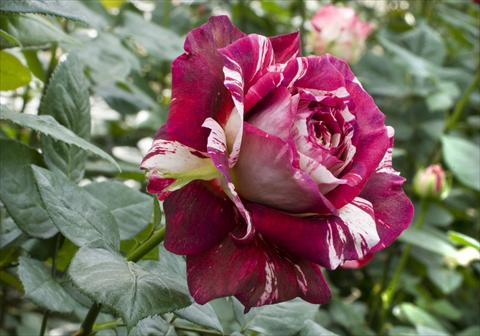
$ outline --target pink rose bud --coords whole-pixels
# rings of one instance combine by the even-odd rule
[[[354,10],[348,7],[339,7],[331,5],[327,5],[318,10],[311,21],[314,31],[311,42],[314,52],[319,55],[329,53],[342,58],[350,63],[354,63],[359,59],[365,48],[365,41],[375,26],[368,22],[361,21]]]
[[[449,188],[445,173],[441,166],[437,164],[431,165],[425,169],[419,170],[415,176],[414,180],[413,185],[415,191],[420,197],[433,198],[444,198],[448,195]]]

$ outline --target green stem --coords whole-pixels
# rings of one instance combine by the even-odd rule
[[[165,228],[163,227],[154,232],[152,236],[144,242],[137,248],[128,255],[127,260],[130,261],[135,262],[139,260],[147,254],[161,242],[163,241],[165,234]],[[101,309],[101,304],[94,303],[91,307],[81,326],[80,330],[75,333],[75,336],[87,336],[91,334],[96,319]]]
[[[447,120],[445,127],[445,133],[453,129],[454,129],[462,114],[463,110],[467,104],[472,93],[473,93],[480,81],[480,65],[474,78],[470,84],[456,104],[453,112]]]
[[[401,256],[393,275],[391,280],[385,291],[381,294],[382,306],[380,321],[381,334],[383,334],[385,317],[391,306],[393,298],[396,292],[399,282],[402,273],[406,265],[412,248],[412,244],[407,244],[404,249]],[[429,200],[425,198],[422,198],[420,206],[420,211],[416,221],[413,226],[417,229],[421,228],[424,224],[426,215],[428,211],[429,205]]]
[[[187,331],[196,332],[200,334],[201,335],[223,335],[223,334],[217,331],[206,329],[194,327],[184,326],[178,326],[178,325],[174,327],[176,330]]]
[[[42,336],[44,335],[46,330],[49,314],[49,310],[46,310],[43,316],[41,326],[39,335]]]
[[[56,56],[58,47],[56,43],[50,49],[51,56],[49,64],[47,70],[43,89],[42,94],[42,96],[45,95],[48,84],[51,76],[55,68],[58,63],[58,60]]]
[[[55,280],[56,276],[56,264],[57,254],[59,249],[63,242],[63,236],[59,233],[58,232],[55,238],[55,244],[52,255],[51,275],[53,280]],[[42,336],[44,335],[47,327],[48,319],[50,314],[50,310],[46,310],[43,315],[41,327],[39,335]]]
[[[302,53],[304,51],[305,47],[305,42],[304,40],[306,36],[305,25],[306,19],[306,5],[304,0],[300,0],[298,5],[299,7],[299,13],[301,17],[301,21],[299,29],[300,29],[301,49]]]
[[[135,262],[139,260],[148,253],[154,248],[162,241],[163,241],[165,234],[165,228],[163,227],[154,232],[152,236],[133,251],[127,256],[128,261],[132,261]]]
[[[93,332],[97,332],[103,330],[110,329],[114,329],[125,324],[120,320],[112,320],[114,321],[110,321],[101,323],[97,323],[93,326],[92,330]]]
[[[93,327],[93,325],[101,309],[101,304],[95,303],[93,303],[88,312],[84,320],[81,325],[80,329],[73,335],[76,336],[87,336],[91,334]]]

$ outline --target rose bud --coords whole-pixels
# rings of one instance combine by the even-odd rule
[[[247,35],[237,29],[226,16],[218,16],[188,33],[184,46],[185,52],[172,63],[172,99],[166,123],[158,131],[152,146],[142,161],[142,168],[147,171],[148,183],[147,190],[163,199],[166,222],[165,248],[172,252],[186,257],[188,287],[195,301],[202,304],[218,297],[236,296],[247,309],[300,297],[312,303],[326,303],[331,295],[320,268],[335,269],[347,260],[359,260],[390,245],[411,222],[413,206],[401,187],[405,180],[392,167],[393,128],[384,125],[384,116],[344,61],[329,55],[300,58],[300,38],[298,33],[269,37],[253,34]]]
[[[365,41],[375,26],[368,22],[361,21],[354,10],[348,7],[343,7],[331,5],[326,5],[318,10],[311,20],[311,24],[314,30],[310,38],[310,44],[315,53],[319,55],[329,53],[342,58],[350,63],[356,62],[362,54],[365,48]]]
[[[416,174],[413,181],[413,186],[414,190],[420,197],[425,198],[431,198],[442,199],[447,197],[450,188],[444,171],[440,165],[435,164],[423,169],[419,170]]]

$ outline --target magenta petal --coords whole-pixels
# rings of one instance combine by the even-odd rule
[[[254,110],[254,114],[248,119],[248,123],[251,124],[267,133],[276,135],[286,142],[290,137],[291,130],[297,110],[299,99],[298,95],[292,95],[288,89],[284,87],[280,87],[276,89],[264,99],[261,102]]]
[[[205,152],[209,131],[201,126],[206,117],[211,117],[223,124],[234,106],[230,96],[223,83],[223,60],[217,50],[226,46],[244,36],[230,21],[226,16],[210,17],[209,22],[193,30],[188,34],[185,43],[185,53],[177,58],[172,65],[172,97],[169,114],[165,125],[158,132],[156,138],[160,138],[179,141],[185,145]]]
[[[297,213],[311,212],[322,213],[332,213],[337,211],[320,192],[316,184],[309,175],[298,169],[295,165],[297,160],[293,145],[263,131],[245,122],[242,149],[238,162],[234,169],[234,173],[237,188],[241,196],[250,201]]]
[[[330,61],[330,57],[328,54],[323,56],[319,56],[299,57],[288,62],[283,72],[285,77],[283,84],[286,86],[294,86],[300,88],[308,88],[326,91],[334,91],[341,87],[345,87],[345,80],[343,74]]]
[[[262,77],[254,84],[250,87],[244,99],[244,103],[245,115],[257,103],[269,93],[280,85],[283,79],[283,75],[279,72],[268,72]]]
[[[384,121],[384,115],[378,108],[371,97],[365,92],[361,86],[353,82],[347,82],[347,89],[355,103],[354,113],[358,127],[357,140],[355,144],[356,152],[351,167],[345,170],[339,178],[344,178],[351,181],[357,181],[354,185],[350,184],[340,185],[335,189],[327,194],[327,198],[338,208],[352,201],[360,192],[369,178],[375,171],[384,156],[390,145],[390,141]]]
[[[309,216],[305,217],[295,216],[267,207],[256,204],[247,204],[251,213],[255,229],[269,240],[276,244],[290,253],[298,257],[306,259],[330,269],[334,269],[347,260],[361,259],[369,253],[379,240],[375,225],[372,207],[359,198],[357,201],[340,210],[339,216]]]
[[[207,250],[220,241],[238,224],[238,216],[232,203],[225,194],[207,182],[199,181],[194,181],[181,189],[173,192],[167,197],[164,203],[164,211],[166,219],[166,226],[165,247],[170,251],[177,254],[195,254]]]
[[[190,291],[196,302],[203,304],[215,298],[234,295],[245,305],[246,311],[252,307],[286,301],[299,296],[313,303],[326,303],[330,298],[330,291],[322,275],[318,266],[304,261],[298,262],[291,257],[286,258],[279,254],[276,249],[257,237],[251,244],[236,244],[229,236],[219,245],[203,253],[192,256],[187,256],[187,278]]]
[[[211,132],[208,138],[207,150],[210,157],[218,171],[222,174],[223,178],[222,185],[225,192],[232,201],[244,219],[247,225],[246,233],[244,235],[242,239],[250,239],[254,233],[249,212],[245,208],[242,201],[239,196],[232,181],[232,179],[229,168],[227,148],[226,137],[225,132],[217,122],[211,118],[207,118],[202,126],[211,129]]]
[[[371,202],[374,208],[378,234],[380,238],[380,243],[372,249],[374,252],[382,249],[388,246],[409,226],[412,221],[414,210],[412,203],[404,192],[402,186],[405,180],[404,178],[395,174],[381,173],[375,173],[370,178],[364,189],[361,191],[361,196]]]
[[[301,41],[299,32],[292,33],[271,37],[269,38],[271,42],[274,51],[276,63],[285,63],[291,59],[300,56]]]

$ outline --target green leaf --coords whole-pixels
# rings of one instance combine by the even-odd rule
[[[13,36],[4,31],[5,30],[0,29],[0,50],[3,49],[10,48],[14,47],[21,46],[21,43]]]
[[[39,79],[44,82],[46,78],[46,74],[40,61],[38,57],[37,52],[36,50],[30,50],[26,49],[22,51],[22,52],[26,60],[28,66],[31,72]]]
[[[399,39],[402,44],[415,54],[436,64],[441,65],[446,57],[446,48],[444,42],[440,33],[433,29],[422,21],[416,28],[405,33],[400,36]]]
[[[44,97],[41,102],[39,109],[39,114],[52,116],[62,125],[69,129],[78,136],[86,140],[90,138],[91,125],[89,95],[89,84],[83,72],[83,67],[79,60],[75,54],[69,54],[67,60],[59,64],[51,78]],[[46,164],[53,171],[60,171],[74,181],[79,181],[83,176],[85,168],[87,156],[87,152],[81,148],[56,141],[48,137],[42,137],[42,147]]]
[[[180,310],[175,311],[175,314],[184,319],[194,323],[200,325],[213,329],[217,330],[223,333],[223,328],[215,312],[209,303],[202,305],[195,303],[187,307]]]
[[[131,329],[128,335],[131,336],[156,336],[160,335],[169,336],[176,336],[175,327],[171,325],[160,316],[155,314],[154,316],[148,317],[139,321],[135,327]]]
[[[79,246],[86,246],[101,247],[115,250],[119,250],[119,233],[113,216],[107,208],[85,190],[79,187],[60,173],[55,174],[45,169],[32,165],[32,169],[41,198],[50,218],[60,231],[70,240]]]
[[[69,295],[59,282],[52,278],[50,270],[40,261],[26,257],[20,257],[18,273],[25,290],[25,296],[32,300],[38,305],[46,309],[57,312],[66,313],[71,313],[76,305],[75,300]]]
[[[449,294],[459,288],[462,283],[463,279],[462,275],[454,270],[451,270],[434,267],[430,267],[432,268],[428,268],[428,275],[430,280],[445,294]]]
[[[474,189],[480,192],[480,175],[478,172],[478,162],[480,162],[480,147],[471,142],[458,137],[450,136],[446,135],[442,137],[443,155],[445,162],[449,168],[458,179],[461,182],[465,185]]]
[[[151,197],[145,194],[131,188],[122,183],[113,181],[92,183],[84,187],[91,195],[97,199],[107,207],[115,218],[117,224],[120,232],[120,236],[121,240],[132,238],[146,227],[149,223],[152,217],[153,205]]]
[[[280,336],[285,335],[293,335],[303,328],[303,324],[305,320],[312,319],[318,309],[318,305],[311,304],[299,299],[295,299],[290,301],[251,309],[246,315],[246,322],[242,329],[245,330],[250,330],[269,335],[276,335]]]
[[[448,236],[449,240],[455,243],[463,246],[472,247],[480,251],[480,242],[472,237],[463,234],[458,232],[452,231],[448,231]]]
[[[157,61],[171,61],[183,52],[183,40],[176,33],[150,22],[146,21],[143,17],[130,11],[125,11],[122,16],[122,22],[123,24],[115,29],[116,33],[124,38],[131,39],[134,41],[134,46],[138,48],[139,47],[147,52],[148,56]]]
[[[69,269],[69,273],[73,281],[80,289],[100,303],[104,304],[118,313],[129,327],[133,326],[140,320],[148,316],[172,311],[190,305],[190,299],[178,285],[176,280],[166,275],[148,271],[144,268],[132,262],[128,262],[121,256],[106,250],[87,248],[80,249],[74,258]]]
[[[460,320],[462,317],[462,312],[445,299],[441,299],[443,300],[437,300],[435,301],[429,306],[431,311],[440,316],[451,320],[456,321]]]
[[[13,55],[4,51],[0,51],[0,91],[13,90],[19,87],[23,86],[27,84],[31,81],[31,74],[29,70]]]
[[[0,249],[4,249],[15,243],[16,240],[22,236],[22,232],[15,223],[11,217],[7,217],[9,218],[0,219]]]
[[[58,232],[52,221],[50,219],[43,205],[38,191],[35,185],[35,181],[30,168],[30,163],[41,164],[41,156],[33,149],[13,140],[0,139],[0,150],[1,154],[0,167],[0,199],[5,206],[8,212],[20,229],[32,237],[43,238],[47,238],[51,237]]]
[[[88,19],[79,12],[79,3],[74,0],[65,1],[59,0],[16,0],[14,1],[4,1],[0,2],[0,12],[19,13],[30,13],[51,15],[63,17],[69,19],[81,21],[88,23]]]
[[[416,229],[412,227],[405,231],[399,238],[401,241],[409,243],[434,253],[449,257],[456,257],[456,249],[446,240],[441,239],[427,230],[425,229]]]
[[[131,71],[140,69],[140,64],[138,60],[121,42],[117,36],[109,33],[103,32],[96,39],[87,42],[80,48],[75,51],[80,58],[82,63],[86,65],[89,75],[96,84],[112,83],[118,80],[123,80],[129,75]]]
[[[408,303],[404,303],[399,306],[395,307],[394,312],[398,317],[407,321],[417,327],[420,326],[428,327],[429,328],[440,331],[445,331],[443,327],[437,319],[424,310],[412,304]]]
[[[318,324],[311,320],[306,320],[304,323],[304,327],[300,330],[299,336],[337,336],[336,334],[324,328]]]
[[[23,48],[44,48],[52,44],[62,42],[73,43],[76,41],[50,22],[45,18],[41,16],[29,14],[8,14],[10,15],[0,14],[0,28],[15,38]]]
[[[79,137],[71,131],[58,123],[53,117],[46,115],[38,116],[13,112],[7,109],[5,105],[0,105],[0,120],[8,120],[23,127],[29,128],[60,141],[70,144],[89,151],[110,162],[116,166],[119,171],[121,169],[113,158],[102,150],[94,145]]]

